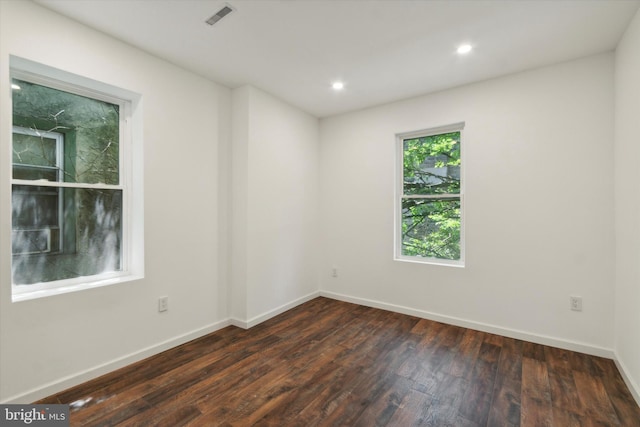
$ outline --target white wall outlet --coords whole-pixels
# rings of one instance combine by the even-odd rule
[[[582,297],[576,296],[570,296],[570,309],[574,311],[582,311]]]
[[[164,312],[168,310],[168,296],[163,296],[158,299],[158,311],[160,312]]]
[[[332,277],[338,277],[338,271],[337,267],[333,266],[335,267],[332,267],[331,274]]]

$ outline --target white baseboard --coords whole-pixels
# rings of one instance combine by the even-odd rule
[[[295,307],[311,300],[321,295],[319,291],[314,291],[314,292],[287,303],[247,320],[243,320],[235,318],[230,319],[232,325],[247,329],[257,325]]]
[[[231,318],[229,319],[230,325],[238,327],[244,329],[248,329],[248,323],[247,321],[235,318]]]
[[[320,296],[342,301],[404,314],[508,337],[603,357],[613,359],[630,391],[640,406],[640,388],[629,375],[625,365],[618,358],[613,350],[590,345],[532,333],[497,326],[388,303],[345,295],[328,291],[316,291],[257,316],[247,320],[232,318],[223,320],[185,334],[173,338],[98,366],[58,380],[9,398],[0,403],[6,404],[15,403],[30,403],[90,380],[205,335],[216,331],[230,325],[248,329],[276,316],[290,309]]]
[[[625,383],[636,401],[636,402],[640,407],[640,387],[632,378],[628,373],[628,369],[627,369],[625,364],[618,358],[616,353],[616,357],[614,357],[614,361]]]
[[[504,336],[517,339],[579,352],[606,358],[614,359],[615,355],[612,349],[603,348],[586,344],[543,335],[534,334],[527,332],[464,319],[435,313],[403,306],[362,298],[355,297],[328,291],[320,291],[320,296],[361,305],[409,315],[430,320]]]
[[[43,385],[23,393],[11,397],[1,402],[3,404],[27,404],[67,389],[144,359],[192,340],[216,331],[232,324],[229,318],[182,335],[167,340],[97,366]]]
[[[631,376],[626,366],[618,356],[614,350],[558,338],[507,328],[430,312],[368,299],[355,297],[328,291],[320,291],[320,296],[361,305],[414,316],[453,325],[495,334],[522,340],[569,350],[606,358],[613,360],[630,392],[640,407],[640,386]]]
[[[244,320],[233,318],[225,319],[207,326],[148,347],[97,366],[60,379],[3,400],[1,404],[19,403],[23,404],[30,403],[80,384],[164,351],[231,325],[247,329],[252,327],[284,312],[319,296],[319,292],[315,291],[307,295],[285,304],[248,320]]]

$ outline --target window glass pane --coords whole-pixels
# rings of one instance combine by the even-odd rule
[[[439,199],[406,198],[402,200],[402,255],[407,256],[427,257],[452,260],[460,260],[460,199],[456,197]]]
[[[29,129],[33,132],[56,132],[64,135],[63,154],[58,164],[63,166],[63,180],[67,182],[119,184],[119,106],[114,104],[15,79],[13,81],[20,89],[12,90],[13,114],[13,125]],[[40,138],[14,134],[13,146],[14,158],[22,156],[27,158],[17,162],[22,164],[55,166],[55,155],[52,156],[51,144]]]
[[[57,165],[57,143],[56,139],[43,136],[30,135],[13,132],[13,165],[25,165],[42,166],[55,168]]]
[[[14,186],[12,195],[13,205],[13,247],[14,253],[12,266],[13,284],[22,285],[93,275],[121,270],[122,210],[122,190],[75,189],[67,188],[57,189],[60,202],[59,209],[48,195],[37,193],[43,188],[51,192],[49,187]],[[61,212],[56,224],[53,212]]]
[[[52,187],[14,185],[12,191],[12,229],[37,229],[45,227],[59,226],[59,219],[60,201],[59,197],[60,189]]]
[[[403,191],[405,195],[456,194],[460,192],[460,131],[443,134],[403,140]]]
[[[56,246],[59,241],[59,229],[49,228],[43,228],[39,229],[16,229],[12,230],[12,252],[15,254],[38,254],[51,252],[56,250]]]
[[[58,180],[58,170],[53,168],[46,168],[29,166],[13,165],[13,179],[32,180],[41,180],[52,181],[54,182]]]

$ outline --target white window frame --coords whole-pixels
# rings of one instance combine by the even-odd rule
[[[106,189],[122,191],[122,226],[121,269],[118,271],[28,285],[16,285],[12,283],[12,302],[16,302],[98,287],[140,279],[144,277],[144,250],[142,172],[143,167],[142,150],[141,96],[133,92],[14,56],[10,56],[10,77],[86,97],[118,105],[120,118],[119,129],[119,183],[115,185],[58,182],[37,181],[37,185],[64,188]],[[11,184],[34,185],[33,181],[11,179]]]
[[[441,126],[415,131],[405,132],[396,134],[396,179],[394,203],[394,260],[398,261],[447,266],[460,267],[465,267],[465,235],[464,188],[465,180],[464,175],[465,165],[464,130],[465,122],[459,122],[448,125]],[[450,195],[430,195],[426,196],[404,195],[404,140],[443,134],[451,132],[460,132],[461,157],[460,174],[460,193],[454,195],[460,199],[460,260],[452,260],[430,257],[407,256],[402,254],[402,201],[406,198],[437,199],[452,196]]]

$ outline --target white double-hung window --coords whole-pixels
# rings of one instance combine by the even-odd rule
[[[131,178],[132,154],[131,114],[133,101],[104,91],[12,67],[11,79],[12,97],[12,174],[11,185],[12,291],[14,301],[104,284],[132,275],[133,270],[131,253],[134,247],[140,248],[141,242],[136,242],[132,229],[135,217],[132,204],[133,182]]]
[[[452,125],[397,135],[397,169],[396,204],[395,258],[399,260],[419,261],[460,266],[464,265],[463,191],[462,154],[462,131],[465,123],[458,123]]]

